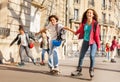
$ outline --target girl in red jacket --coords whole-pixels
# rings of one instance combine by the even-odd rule
[[[105,46],[106,57],[107,58],[103,61],[106,62],[110,60],[110,43],[107,42]]]
[[[73,31],[75,35],[79,34],[79,39],[83,39],[82,47],[81,50],[78,64],[77,69],[76,71],[71,73],[72,76],[81,75],[82,69],[83,60],[88,49],[90,46],[90,66],[89,71],[90,77],[93,77],[94,75],[94,69],[95,59],[95,55],[96,51],[100,49],[100,36],[99,38],[100,34],[100,27],[99,27],[97,19],[98,19],[97,12],[96,14],[95,10],[91,9],[87,9],[84,13],[83,16],[82,21],[79,28],[76,32]]]
[[[116,63],[115,58],[116,53],[117,55],[117,47],[118,43],[116,39],[116,36],[113,36],[112,44],[110,48],[111,52],[111,61],[112,63]]]

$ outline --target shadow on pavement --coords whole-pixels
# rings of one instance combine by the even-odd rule
[[[116,70],[117,69],[112,69],[108,68],[110,69],[106,68],[95,67],[94,69],[99,70],[109,71],[116,72],[120,72],[120,69]],[[63,65],[61,64],[60,66],[72,67],[76,67],[77,66],[67,65]],[[89,69],[89,67],[83,66],[83,68]]]
[[[5,70],[18,71],[23,72],[34,73],[38,73],[42,74],[49,75],[57,77],[66,77],[76,79],[78,79],[90,81],[92,79],[78,77],[73,77],[69,75],[61,75],[63,74],[56,75],[52,75],[49,71],[41,70],[33,70],[20,68],[14,67],[10,67],[2,65],[0,65],[0,70]]]
[[[23,72],[34,73],[38,73],[48,75],[59,77],[66,77],[70,78],[83,80],[90,81],[93,79],[89,78],[85,78],[80,76],[78,77],[74,77],[69,75],[65,75],[64,73],[64,75],[60,73],[59,75],[52,75],[49,71],[41,70],[35,70],[29,69],[25,69],[21,67],[20,68],[18,67],[14,67],[7,65],[9,66],[5,65],[0,65],[0,70],[7,70],[16,71]],[[97,68],[97,67],[94,69],[98,70],[102,70],[116,72],[120,72],[120,70],[109,69],[103,68]],[[72,67],[71,66],[72,65],[59,65],[61,66],[65,66],[70,67],[68,66]],[[89,69],[89,67],[85,67],[85,66],[82,68]],[[72,66],[73,67],[74,67],[76,66]]]

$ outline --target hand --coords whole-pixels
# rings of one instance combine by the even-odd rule
[[[39,34],[40,33],[35,33],[35,36]]]
[[[8,46],[11,47],[11,45]]]
[[[100,52],[100,48],[98,48],[97,51]]]
[[[39,42],[36,38],[35,41],[36,43]]]

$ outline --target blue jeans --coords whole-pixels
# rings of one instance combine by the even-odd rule
[[[46,51],[49,55],[49,49],[42,49],[42,61],[46,60],[45,59],[45,53]]]
[[[49,53],[49,59],[48,63],[49,67],[53,69],[58,67],[58,56],[57,47],[51,44],[50,50]]]
[[[106,59],[108,59],[109,61],[110,57],[110,51],[109,51],[107,52],[106,53]]]
[[[82,67],[83,61],[83,60],[88,49],[90,46],[90,68],[93,68],[95,63],[95,56],[97,48],[97,47],[96,43],[89,45],[89,41],[83,41],[83,42],[80,54],[79,59],[78,66],[79,67],[77,68]]]

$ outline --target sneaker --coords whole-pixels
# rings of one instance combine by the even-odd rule
[[[53,70],[59,71],[59,67],[57,66],[55,66]]]
[[[113,59],[111,59],[111,63],[115,63],[117,62]]]
[[[36,65],[36,61],[33,59],[31,59],[33,64]]]
[[[19,66],[24,66],[26,64],[22,63],[18,63]]]
[[[45,63],[44,62],[40,62],[40,65],[45,65]]]
[[[77,67],[77,70],[71,73],[71,76],[79,76],[83,74],[81,74],[82,70],[82,67]]]
[[[90,67],[89,72],[91,78],[94,77],[94,70],[95,69],[91,68]]]
[[[73,72],[72,71],[71,76],[80,76],[81,74],[81,72],[77,70]]]
[[[50,72],[52,75],[53,71],[53,68],[50,67]]]
[[[108,62],[108,60],[103,60],[103,62]]]
[[[37,65],[35,64],[37,63],[33,62],[34,65]]]

